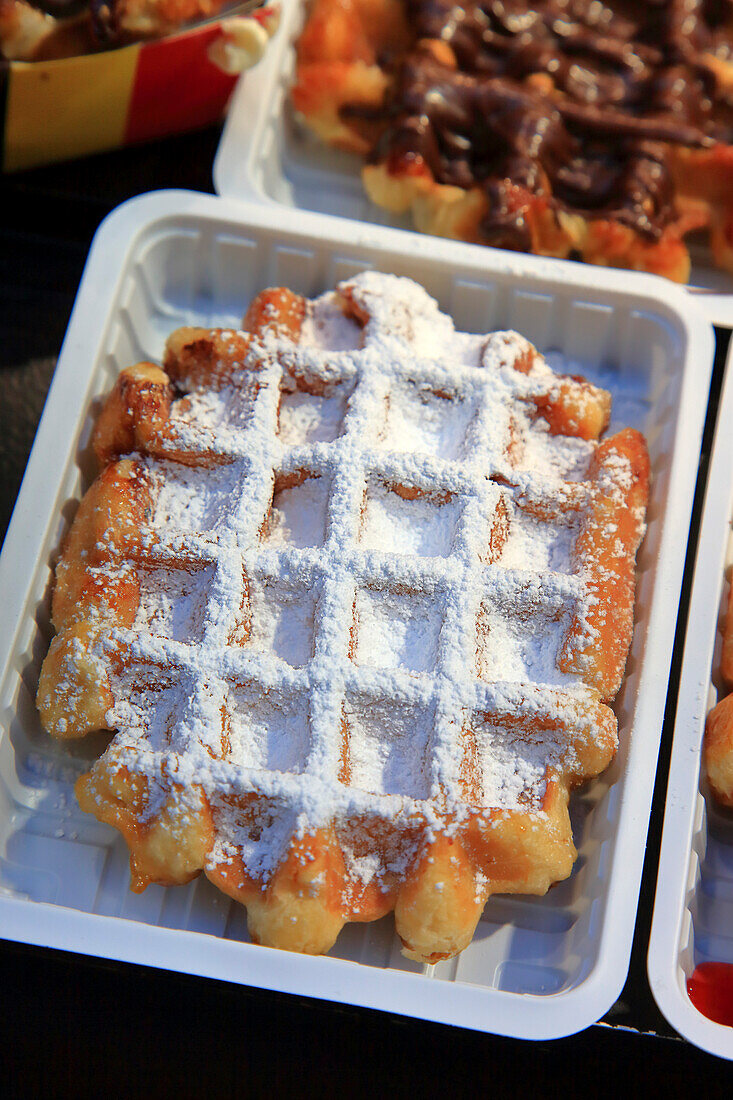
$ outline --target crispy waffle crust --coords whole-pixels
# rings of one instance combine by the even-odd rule
[[[366,156],[362,181],[372,201],[396,213],[410,212],[417,228],[432,234],[552,256],[657,273],[682,282],[689,279],[690,257],[683,238],[692,230],[707,229],[714,263],[733,272],[733,51],[733,6],[726,0],[720,4],[659,0],[630,4],[623,0],[512,0],[473,0],[458,7],[446,0],[313,0],[298,46],[293,103],[311,129],[328,143]]]
[[[541,894],[571,871],[575,855],[568,811],[570,788],[603,771],[615,753],[618,723],[609,705],[620,685],[632,629],[635,553],[644,529],[649,461],[642,436],[629,429],[598,443],[609,417],[610,396],[581,380],[555,375],[530,344],[515,333],[461,334],[422,289],[408,280],[366,272],[312,303],[284,289],[264,291],[248,309],[242,331],[181,329],[168,339],[163,368],[145,362],[123,371],[98,420],[92,442],[102,471],[81,502],[57,566],[52,611],[56,634],[42,669],[37,699],[42,720],[54,737],[75,738],[102,727],[116,731],[108,749],[76,786],[80,806],[121,831],[131,851],[132,888],[187,882],[200,872],[247,907],[251,936],[259,943],[313,953],[328,951],[346,921],[372,921],[392,910],[408,957],[435,962],[467,946],[488,895],[497,891]]]

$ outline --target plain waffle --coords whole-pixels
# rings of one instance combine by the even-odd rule
[[[101,727],[116,731],[107,751],[76,785],[81,807],[119,828],[131,850],[132,887],[188,881],[203,869],[212,882],[247,906],[251,937],[261,943],[315,953],[329,950],[345,922],[373,920],[392,910],[408,956],[432,962],[466,947],[490,892],[542,893],[570,873],[575,855],[567,807],[570,788],[603,770],[615,753],[618,723],[609,705],[621,682],[632,627],[635,553],[643,532],[649,465],[643,438],[631,429],[598,443],[610,411],[610,395],[578,379],[556,376],[528,342],[516,334],[463,335],[419,286],[407,280],[366,272],[312,303],[283,289],[263,292],[249,308],[242,331],[181,329],[168,341],[163,369],[147,363],[123,371],[97,422],[93,443],[102,471],[79,506],[57,568],[52,611],[57,632],[42,670],[37,701],[43,722],[55,737],[78,737]]]

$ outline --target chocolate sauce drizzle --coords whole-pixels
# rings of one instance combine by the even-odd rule
[[[716,63],[733,63],[733,0],[534,0],[479,0],[458,5],[446,0],[404,0],[414,37],[412,48],[398,60],[382,59],[393,80],[382,109],[375,113],[384,129],[369,158],[398,172],[421,157],[439,182],[468,189],[478,184],[489,197],[489,212],[481,226],[483,240],[500,246],[524,250],[531,248],[530,231],[514,184],[548,200],[552,209],[611,219],[630,227],[650,241],[658,240],[677,214],[667,156],[671,144],[703,149],[718,142],[733,143],[733,92],[720,84]],[[458,64],[453,68],[436,42],[449,46]],[[360,108],[346,106],[343,117],[358,119]]]

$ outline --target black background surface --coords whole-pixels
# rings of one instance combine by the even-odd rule
[[[367,1010],[357,1009],[0,940],[0,1077],[11,1096],[211,1097],[352,1096],[594,1096],[608,1089],[638,1096],[654,1088],[686,1096],[699,1087],[708,1098],[728,1092],[733,1074],[728,1064],[701,1052],[679,1038],[657,1011],[646,979],[646,958],[684,625],[698,522],[729,333],[720,330],[674,656],[635,940],[628,980],[619,1000],[602,1022],[576,1037],[545,1043],[520,1042]],[[217,127],[150,145],[0,178],[0,538],[7,528],[94,231],[107,212],[124,200],[145,191],[172,187],[211,192],[211,166],[219,136]]]

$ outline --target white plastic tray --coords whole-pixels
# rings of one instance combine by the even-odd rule
[[[696,560],[674,732],[659,870],[648,962],[650,984],[660,1009],[677,1031],[698,1046],[721,1057],[733,1059],[733,1028],[714,1023],[696,1010],[688,996],[685,984],[697,964],[710,961],[733,963],[733,814],[717,805],[701,772],[701,747],[707,713],[726,692],[719,676],[723,624],[729,584],[725,574],[733,560],[733,350],[731,346],[719,410]]]
[[[712,355],[713,332],[682,290],[654,279],[519,256],[297,212],[172,191],[135,199],[111,215],[95,239],[0,564],[0,596],[5,613],[0,648],[0,936],[392,1011],[537,1040],[576,1032],[598,1019],[616,999],[627,972]],[[573,798],[572,815],[579,858],[572,877],[541,898],[497,897],[490,899],[472,945],[455,960],[423,967],[402,958],[391,919],[346,928],[330,958],[312,958],[249,945],[243,910],[200,879],[188,886],[130,894],[126,847],[115,832],[77,810],[71,783],[99,750],[99,744],[53,744],[40,728],[34,704],[37,676],[50,636],[48,598],[54,553],[90,475],[88,445],[94,400],[110,387],[120,368],[138,359],[159,357],[168,331],[182,324],[235,326],[248,300],[262,286],[284,284],[312,296],[368,265],[418,278],[465,329],[518,328],[557,365],[607,386],[615,393],[614,427],[630,423],[647,433],[654,476],[647,538],[640,552],[636,621],[626,680],[616,706],[620,724],[620,751],[608,773]]]
[[[235,90],[214,166],[214,181],[217,192],[225,197],[245,199],[353,218],[363,222],[412,229],[410,215],[394,215],[376,206],[366,196],[360,179],[361,158],[326,148],[296,120],[289,99],[295,61],[293,44],[302,26],[305,8],[303,0],[284,0],[281,28],[271,43],[264,59]],[[710,266],[705,245],[692,247],[693,263],[690,290],[713,323],[733,328],[733,276]]]

